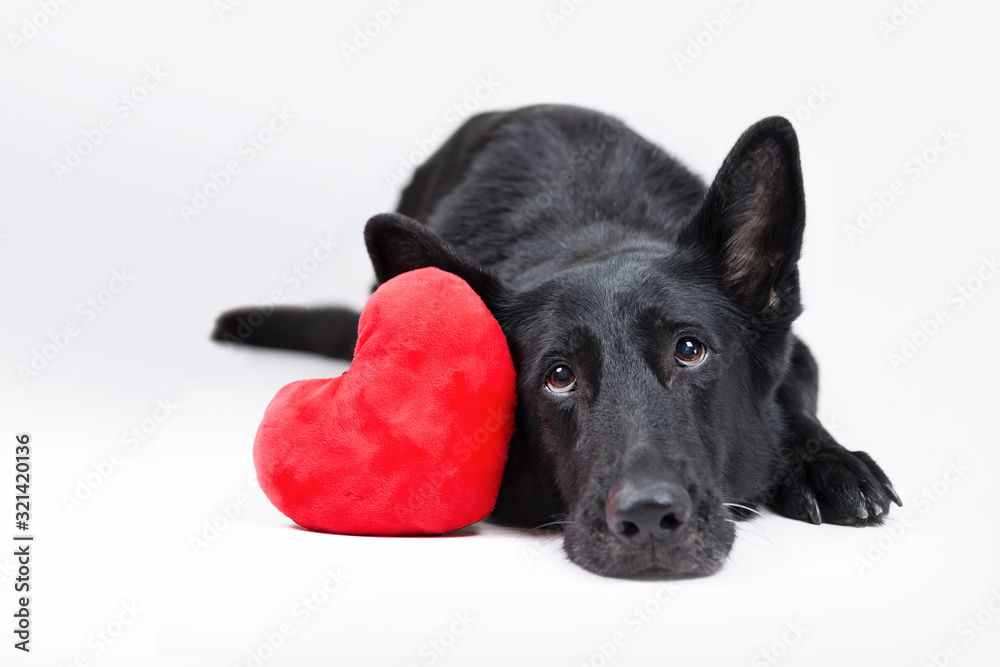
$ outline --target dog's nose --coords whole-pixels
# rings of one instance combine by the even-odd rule
[[[626,482],[615,489],[606,501],[606,520],[612,534],[628,546],[636,547],[648,544],[651,539],[663,542],[675,541],[682,533],[691,516],[691,499],[687,491],[677,483],[662,481],[639,484]]]

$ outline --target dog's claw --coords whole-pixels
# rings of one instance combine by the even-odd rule
[[[815,497],[812,497],[809,502],[807,510],[810,521],[815,525],[822,525],[822,517],[820,508]]]
[[[885,490],[889,495],[893,502],[897,503],[897,506],[902,507],[903,503],[894,488],[892,484],[886,481],[882,484]]]
[[[900,502],[884,473],[866,453],[849,451],[837,445],[829,447],[801,461],[800,465],[788,471],[770,506],[781,514],[815,524],[826,523],[854,526],[881,525],[893,501]]]

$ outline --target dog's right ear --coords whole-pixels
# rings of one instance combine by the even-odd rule
[[[499,278],[459,253],[442,239],[416,220],[399,214],[378,214],[368,221],[364,234],[367,249],[379,284],[405,272],[428,267],[435,267],[458,276],[469,284],[492,312],[499,303],[508,289]]]

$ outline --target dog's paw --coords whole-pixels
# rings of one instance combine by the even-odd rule
[[[890,503],[902,504],[891,483],[879,466],[863,451],[854,452],[838,447],[823,450],[803,460],[789,470],[777,488],[770,506],[779,513],[787,517],[809,521],[815,524],[826,523],[858,526],[879,525],[889,511]]]

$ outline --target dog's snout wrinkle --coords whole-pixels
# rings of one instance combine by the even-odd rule
[[[689,494],[680,484],[667,481],[636,483],[630,481],[622,484],[610,494],[605,507],[605,516],[610,532],[627,546],[637,548],[655,542],[673,543],[682,535],[692,514],[692,502]]]

